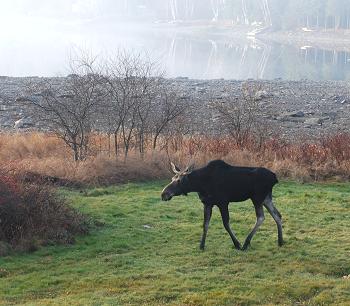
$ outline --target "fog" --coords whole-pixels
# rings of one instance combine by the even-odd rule
[[[37,75],[42,76],[64,75],[68,72],[67,60],[72,50],[88,50],[100,56],[113,53],[119,48],[123,48],[147,53],[162,63],[169,78],[181,76],[200,79],[217,78],[242,79],[250,78],[321,79],[350,79],[350,57],[348,48],[335,48],[318,44],[295,44],[282,41],[270,41],[248,33],[266,30],[272,31],[309,31],[328,30],[334,34],[349,29],[349,21],[350,3],[339,0],[310,1],[290,0],[201,0],[50,0],[0,0],[1,45],[0,50],[0,75],[17,76]]]

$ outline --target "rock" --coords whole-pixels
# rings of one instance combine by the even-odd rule
[[[283,120],[287,121],[292,119],[293,118],[301,118],[305,117],[305,113],[302,111],[294,111],[292,112],[287,112],[283,113],[280,117],[279,115],[278,118],[279,120]]]
[[[191,98],[191,96],[187,95],[183,95],[179,98],[182,100],[190,100]]]
[[[296,118],[300,118],[305,116],[305,113],[302,111],[296,111],[292,112],[286,113],[286,115],[292,117]]]
[[[8,129],[14,128],[13,127],[13,121],[6,120],[6,117],[4,121],[0,121],[0,124],[1,128]]]
[[[202,81],[204,82],[199,82],[192,84],[195,86],[200,86],[200,87],[204,86],[208,86],[209,82],[207,81]]]
[[[310,126],[322,124],[324,121],[324,119],[322,118],[309,118],[305,120],[305,124]]]
[[[322,113],[322,116],[328,117],[330,117],[328,118],[333,120],[337,117],[337,113],[332,111],[330,112],[326,112]]]
[[[269,97],[272,96],[268,94],[267,91],[263,90],[256,92],[255,96],[255,100],[258,101]]]
[[[197,86],[195,87],[197,92],[201,93],[205,93],[207,90],[205,87],[201,87]]]
[[[305,120],[305,124],[309,127],[313,125],[321,124],[322,122],[323,121],[319,119],[321,118],[309,118]]]
[[[149,225],[144,225],[142,226],[146,229],[150,229],[153,228]]]
[[[17,97],[15,100],[15,102],[26,102],[31,99],[29,97],[25,97],[21,96],[22,97]]]
[[[350,96],[347,82],[341,81],[296,81],[280,80],[276,81],[262,80],[225,80],[221,79],[211,80],[188,79],[180,78],[163,79],[170,91],[174,91],[182,101],[188,101],[188,107],[194,114],[192,118],[194,125],[198,126],[198,132],[207,132],[220,133],[222,120],[215,116],[216,110],[209,106],[213,102],[222,103],[228,100],[240,99],[242,85],[259,84],[263,86],[256,94],[262,112],[261,116],[265,121],[280,120],[274,124],[281,126],[281,133],[293,140],[305,131],[310,136],[317,136],[322,132],[336,132],[340,130],[346,130],[350,117]],[[25,103],[27,99],[40,102],[41,96],[35,94],[25,98],[25,83],[30,82],[37,83],[42,81],[49,80],[53,87],[62,85],[65,78],[37,78],[33,77],[21,78],[6,77],[0,80],[0,129],[12,129],[16,120],[16,128],[20,129],[32,126],[42,131],[48,130],[46,124],[35,119],[35,109],[31,103]],[[102,118],[95,118],[102,132],[105,128]],[[325,128],[320,121],[325,121],[329,117],[328,123]],[[27,122],[21,118],[33,118]],[[69,78],[75,78],[72,74]]]
[[[313,115],[316,113],[313,111],[309,111],[304,114],[308,115]]]
[[[15,120],[14,128],[16,129],[20,129],[32,127],[34,126],[34,124],[30,118],[22,118],[20,119],[16,121]]]
[[[185,81],[189,79],[188,77],[179,76],[179,77],[174,78],[177,80],[181,80]]]
[[[294,111],[292,112],[288,112],[284,113],[280,116],[277,117],[277,120],[284,121],[302,122],[304,121],[305,113],[301,111]]]

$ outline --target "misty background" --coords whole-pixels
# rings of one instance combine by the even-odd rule
[[[0,51],[0,75],[17,76],[52,76],[65,74],[67,58],[72,50],[83,49],[101,55],[115,52],[119,47],[148,53],[154,58],[160,60],[166,70],[168,78],[180,76],[203,79],[217,78],[238,79],[256,78],[271,79],[275,78],[294,79],[338,79],[345,80],[350,77],[350,50],[345,40],[350,24],[350,2],[344,0],[187,0],[24,0],[1,0],[0,5],[1,46]],[[317,39],[305,42],[305,34],[312,38],[313,32]],[[283,39],[274,39],[276,34],[280,35]],[[293,35],[298,35],[296,39],[289,41]]]

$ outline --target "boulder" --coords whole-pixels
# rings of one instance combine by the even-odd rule
[[[312,126],[313,125],[320,125],[324,122],[324,118],[309,118],[305,120],[305,124],[308,125]]]
[[[305,116],[305,113],[304,112],[299,110],[300,111],[295,111],[286,113],[283,115],[290,117],[297,118],[301,118]]]
[[[277,117],[277,120],[284,121],[295,121],[299,122],[304,120],[305,114],[303,111],[295,111],[291,112],[288,112],[284,113],[280,116]]]

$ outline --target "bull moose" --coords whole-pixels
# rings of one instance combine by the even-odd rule
[[[204,212],[203,233],[199,249],[204,250],[207,233],[212,213],[212,209],[214,205],[218,206],[220,211],[224,227],[230,236],[236,249],[246,250],[250,244],[251,240],[258,229],[265,219],[263,206],[267,209],[276,223],[278,232],[278,244],[280,247],[283,243],[282,228],[282,216],[274,205],[272,198],[272,188],[278,181],[276,175],[268,169],[259,167],[242,167],[232,166],[221,160],[215,160],[210,162],[205,166],[196,170],[192,165],[182,171],[171,162],[172,169],[175,174],[170,184],[165,187],[162,192],[161,197],[163,201],[170,201],[174,196],[185,195],[191,192],[197,192],[200,199],[204,206]],[[242,248],[240,243],[229,225],[229,215],[228,204],[231,202],[240,202],[248,199],[251,199],[255,209],[257,221],[255,225],[247,237]]]

